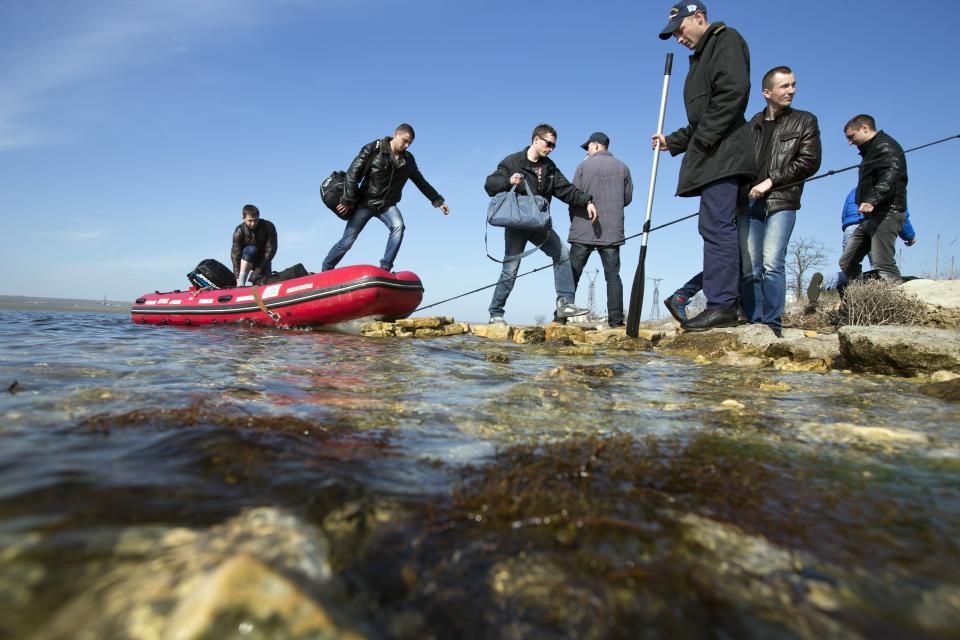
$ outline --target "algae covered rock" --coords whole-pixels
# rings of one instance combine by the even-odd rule
[[[520,344],[536,344],[544,342],[546,333],[544,327],[535,326],[533,327],[516,327],[512,338],[515,343]]]

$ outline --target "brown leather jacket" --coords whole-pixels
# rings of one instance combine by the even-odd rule
[[[813,176],[821,165],[821,142],[817,118],[810,112],[788,108],[777,117],[770,150],[769,177],[774,185],[767,195],[767,214],[785,210],[800,210],[804,184],[792,184]],[[756,114],[747,124],[754,144],[754,156],[759,167],[761,163],[759,156],[762,143],[762,126],[766,110]],[[745,187],[745,192],[768,177],[763,176]],[[741,200],[746,200],[744,192]]]

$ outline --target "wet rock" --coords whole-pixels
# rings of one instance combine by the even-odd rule
[[[960,330],[935,329],[920,327],[880,326],[848,326],[840,329],[839,338],[841,352],[848,366],[855,371],[905,376],[915,376],[919,374],[929,374],[941,370],[960,372]]]
[[[611,378],[616,374],[611,366],[598,365],[594,366],[590,365],[574,365],[572,366],[561,366],[551,369],[547,374],[548,377],[559,377],[571,374],[586,376],[590,377]]]
[[[242,626],[250,632],[257,630],[275,637],[276,632],[290,638],[304,638],[329,637],[342,639],[363,637],[348,631],[342,631],[322,605],[311,598],[292,582],[260,562],[247,556],[237,556],[227,560],[194,585],[193,589],[184,594],[170,617],[165,634],[168,638],[185,639],[219,637]]]
[[[927,395],[944,400],[952,402],[956,402],[960,401],[960,378],[924,385],[920,388],[921,392]]]
[[[931,375],[931,382],[937,383],[942,382],[946,382],[960,378],[960,374],[948,371],[943,370],[935,372]]]
[[[510,358],[506,354],[498,353],[489,353],[484,356],[486,361],[497,363],[506,364],[510,362]]]
[[[552,595],[559,590],[563,590],[568,578],[563,570],[551,561],[546,554],[525,554],[521,557],[509,558],[496,563],[489,571],[488,582],[497,599],[517,609],[536,608],[549,610],[552,603]]]
[[[767,359],[738,352],[726,352],[723,356],[716,360],[716,364],[720,365],[741,367],[748,368],[760,368],[768,366],[771,362]]]
[[[902,285],[903,290],[914,295],[926,305],[928,326],[944,329],[960,329],[960,280],[936,280],[918,279],[907,282]]]
[[[505,324],[477,324],[475,325],[470,325],[470,329],[473,334],[479,337],[496,340],[511,341],[515,330],[513,326]]]
[[[554,338],[545,340],[546,346],[555,347],[574,346],[574,342],[571,338],[564,336]]]
[[[462,322],[455,322],[443,327],[443,335],[450,336],[462,335],[470,332],[470,325]]]
[[[362,335],[366,337],[374,337],[378,338],[387,337],[395,337],[396,335],[393,331],[377,330],[371,331],[365,331]]]
[[[544,342],[546,333],[543,327],[535,326],[537,327],[516,327],[513,336],[513,342],[520,344],[536,344]]]
[[[442,337],[446,335],[442,329],[425,329],[421,328],[415,330],[415,336],[418,337],[428,338],[431,337]]]
[[[395,323],[397,327],[417,329],[439,329],[444,326],[451,324],[454,321],[450,318],[444,317],[423,317],[419,318],[410,318],[398,320]]]
[[[826,335],[817,334],[812,337],[793,337],[794,330],[785,330],[784,339],[776,341],[768,345],[764,351],[764,355],[774,358],[786,357],[796,362],[811,361],[821,361],[830,369],[835,362],[839,360],[840,354],[840,346],[838,336],[834,334]]]
[[[815,438],[843,444],[870,445],[876,446],[889,450],[904,447],[929,445],[929,437],[925,434],[914,430],[864,426],[848,423],[835,423],[829,424],[807,423],[800,426],[800,431]]]
[[[563,325],[552,323],[545,327],[545,338],[547,342],[565,338],[571,340],[575,343],[582,343],[586,342],[586,333],[583,328],[574,326]]]
[[[716,330],[679,334],[676,339],[661,348],[672,354],[693,357],[701,356],[705,358],[718,357],[729,351],[737,350],[738,340],[736,334],[723,330]]]
[[[310,638],[359,638],[330,603],[341,598],[339,585],[332,576],[327,540],[319,530],[278,509],[262,508],[248,511],[224,523],[201,532],[177,529],[158,535],[157,528],[129,529],[117,544],[118,555],[125,560],[92,582],[79,596],[60,609],[37,637],[44,638],[199,638],[233,636],[241,623],[259,632],[260,637]]]
[[[788,357],[783,357],[773,360],[773,368],[781,371],[804,372],[827,373],[833,365],[833,361],[817,360],[806,360],[797,362]]]
[[[562,355],[575,356],[591,356],[595,355],[595,349],[590,346],[570,346],[558,348],[557,353]]]
[[[643,338],[633,338],[623,335],[617,336],[609,336],[604,343],[604,346],[609,349],[613,349],[623,351],[653,351],[654,345],[649,339]]]
[[[363,335],[365,335],[371,332],[389,331],[393,331],[394,327],[393,323],[378,321],[371,322],[367,322],[360,325],[360,330]]]
[[[744,409],[745,405],[738,401],[731,399],[726,399],[720,403],[720,406],[725,409]]]
[[[626,337],[625,331],[622,327],[617,329],[602,329],[594,331],[589,331],[585,332],[585,342],[594,345],[601,345],[607,342],[608,340]]]

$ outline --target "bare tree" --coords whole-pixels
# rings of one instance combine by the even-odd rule
[[[788,252],[786,269],[787,269],[788,288],[793,290],[797,301],[804,300],[804,284],[809,273],[826,264],[827,251],[823,244],[810,237],[801,237],[792,241],[788,248]]]
[[[546,324],[547,316],[544,314],[538,314],[534,316],[534,321],[537,326],[542,326]]]

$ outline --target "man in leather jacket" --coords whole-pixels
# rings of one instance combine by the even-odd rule
[[[895,260],[895,242],[905,222],[907,206],[907,166],[902,146],[883,131],[877,131],[874,118],[863,113],[851,119],[844,127],[844,134],[849,144],[856,145],[862,158],[856,195],[859,211],[865,218],[853,232],[840,259],[840,268],[850,281],[860,276],[862,259],[869,254],[872,266],[883,280],[901,282],[901,275]]]
[[[661,30],[659,37],[664,40],[675,37],[679,44],[692,50],[689,69],[684,86],[684,99],[688,124],[669,135],[657,134],[652,135],[653,149],[668,149],[673,156],[684,154],[676,194],[683,197],[700,196],[699,232],[704,241],[703,291],[707,299],[707,309],[696,317],[681,323],[686,331],[701,331],[715,327],[731,326],[737,323],[736,303],[739,296],[740,253],[736,221],[737,197],[740,183],[753,178],[756,171],[749,135],[744,125],[750,87],[750,63],[748,46],[738,32],[721,22],[709,23],[706,8],[699,0],[683,0],[672,7],[667,25]]]
[[[415,133],[411,125],[405,123],[398,126],[393,136],[373,141],[363,146],[347,171],[341,204],[336,207],[339,214],[346,214],[353,208],[353,214],[349,217],[342,237],[330,250],[323,262],[322,271],[332,270],[339,263],[352,246],[360,232],[372,218],[377,218],[388,228],[389,234],[383,259],[379,262],[382,269],[391,271],[402,242],[405,226],[400,210],[396,206],[401,199],[403,187],[409,178],[434,206],[447,215],[450,211],[443,198],[426,180],[421,173],[412,154],[407,150],[415,138]]]
[[[781,66],[770,70],[763,77],[761,90],[768,106],[752,118],[747,125],[752,137],[755,158],[759,169],[755,180],[743,189],[747,206],[738,212],[741,270],[741,295],[744,312],[749,322],[766,324],[777,334],[781,334],[786,292],[786,253],[801,202],[804,180],[815,174],[821,164],[821,144],[817,118],[811,113],[792,108],[797,80],[789,67]]]
[[[557,131],[549,124],[540,124],[533,130],[529,146],[504,158],[493,173],[486,178],[485,189],[490,197],[516,186],[517,192],[527,194],[527,184],[533,192],[549,201],[555,196],[569,205],[584,207],[591,222],[596,219],[597,211],[591,196],[572,185],[548,156],[556,146]],[[529,241],[552,258],[557,299],[554,317],[558,320],[587,314],[589,310],[574,306],[575,287],[568,249],[552,227],[535,231],[506,227],[504,231],[505,261],[488,310],[491,324],[504,324],[505,303],[512,290],[520,264],[520,255]]]
[[[276,254],[278,246],[276,228],[270,221],[260,218],[260,211],[255,205],[247,204],[242,209],[243,222],[235,228],[232,240],[231,256],[234,275],[237,279],[237,286],[246,286],[248,275],[251,283],[258,284],[272,273],[272,260]]]

